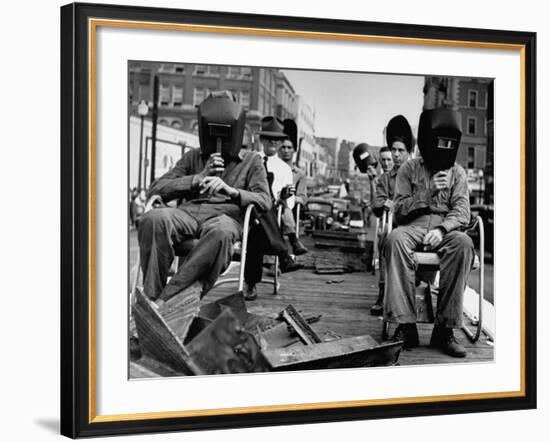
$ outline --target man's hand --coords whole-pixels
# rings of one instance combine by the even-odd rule
[[[212,195],[216,193],[221,193],[231,197],[232,198],[236,198],[239,194],[238,190],[230,186],[223,181],[223,179],[217,176],[208,176],[201,181],[199,185],[202,193],[207,194],[208,196]]]
[[[224,169],[224,161],[220,153],[213,153],[209,158],[206,163],[203,170],[198,174],[198,181],[201,182],[205,177],[212,176],[219,176],[223,173]]]
[[[375,168],[372,166],[368,166],[367,169],[367,174],[369,179],[372,180],[377,177],[377,172]]]
[[[433,192],[441,190],[448,188],[448,171],[440,171],[435,174],[432,177],[430,181],[430,190]]]
[[[288,185],[284,187],[283,187],[280,193],[280,198],[281,200],[285,200],[296,194],[296,189],[295,185]]]
[[[423,243],[425,251],[426,250],[431,250],[437,247],[441,242],[443,238],[444,234],[442,230],[443,229],[437,228],[436,229],[430,230],[426,235],[424,238]]]

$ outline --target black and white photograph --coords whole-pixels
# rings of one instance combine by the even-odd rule
[[[265,372],[383,367],[387,371],[399,366],[493,362],[496,348],[495,295],[493,286],[494,142],[494,78],[292,69],[257,66],[235,66],[131,59],[128,63],[128,378],[133,379]]]

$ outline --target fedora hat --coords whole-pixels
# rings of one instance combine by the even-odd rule
[[[261,137],[281,139],[287,138],[287,136],[283,130],[283,123],[280,119],[273,116],[267,116],[261,119],[261,129],[258,133]]]

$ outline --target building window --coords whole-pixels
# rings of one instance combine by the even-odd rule
[[[242,76],[246,79],[251,79],[252,77],[252,69],[249,67],[243,67],[241,70],[241,72]]]
[[[159,87],[159,104],[162,106],[168,106],[170,101],[170,86],[163,84],[162,83]]]
[[[468,97],[468,103],[469,107],[476,108],[478,107],[478,91],[473,90],[469,90]]]
[[[228,67],[227,78],[239,78],[240,76],[240,68],[236,67]]]
[[[184,65],[175,65],[175,72],[178,73],[183,73],[185,72],[185,68]]]
[[[160,119],[158,122],[158,124],[166,126],[169,126],[169,124],[167,120],[165,119]]]
[[[172,102],[174,107],[181,107],[183,103],[183,87],[179,86],[174,86],[172,92]]]
[[[197,106],[208,96],[208,89],[200,87],[196,87],[194,88],[193,99],[193,103],[196,107]]]
[[[468,162],[467,166],[469,169],[473,169],[475,166],[475,147],[473,146],[469,146],[468,149]]]
[[[213,66],[208,66],[208,75],[210,76],[217,77],[219,76],[220,70],[219,66],[215,65],[211,65]]]
[[[174,65],[173,65],[170,63],[161,63],[159,68],[159,72],[173,72],[174,70]]]
[[[177,129],[181,129],[182,127],[182,123],[178,120],[173,120],[171,124],[172,128]]]
[[[475,135],[476,133],[476,118],[474,117],[468,117],[467,120],[467,133],[470,135]]]
[[[142,99],[148,103],[150,102],[149,86],[148,84],[146,85],[140,84],[138,88],[138,101],[139,103]]]
[[[205,65],[195,65],[194,74],[195,75],[205,75],[207,70]]]
[[[248,108],[250,105],[250,92],[248,91],[241,91],[240,94],[239,101],[242,107]]]

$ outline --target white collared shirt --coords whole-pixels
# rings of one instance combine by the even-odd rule
[[[275,198],[279,200],[281,191],[285,186],[293,184],[293,177],[292,168],[282,160],[280,158],[277,154],[267,157],[267,170],[273,174],[274,178],[272,186],[272,191]],[[293,209],[295,202],[295,196],[286,199],[286,204],[289,209]]]

